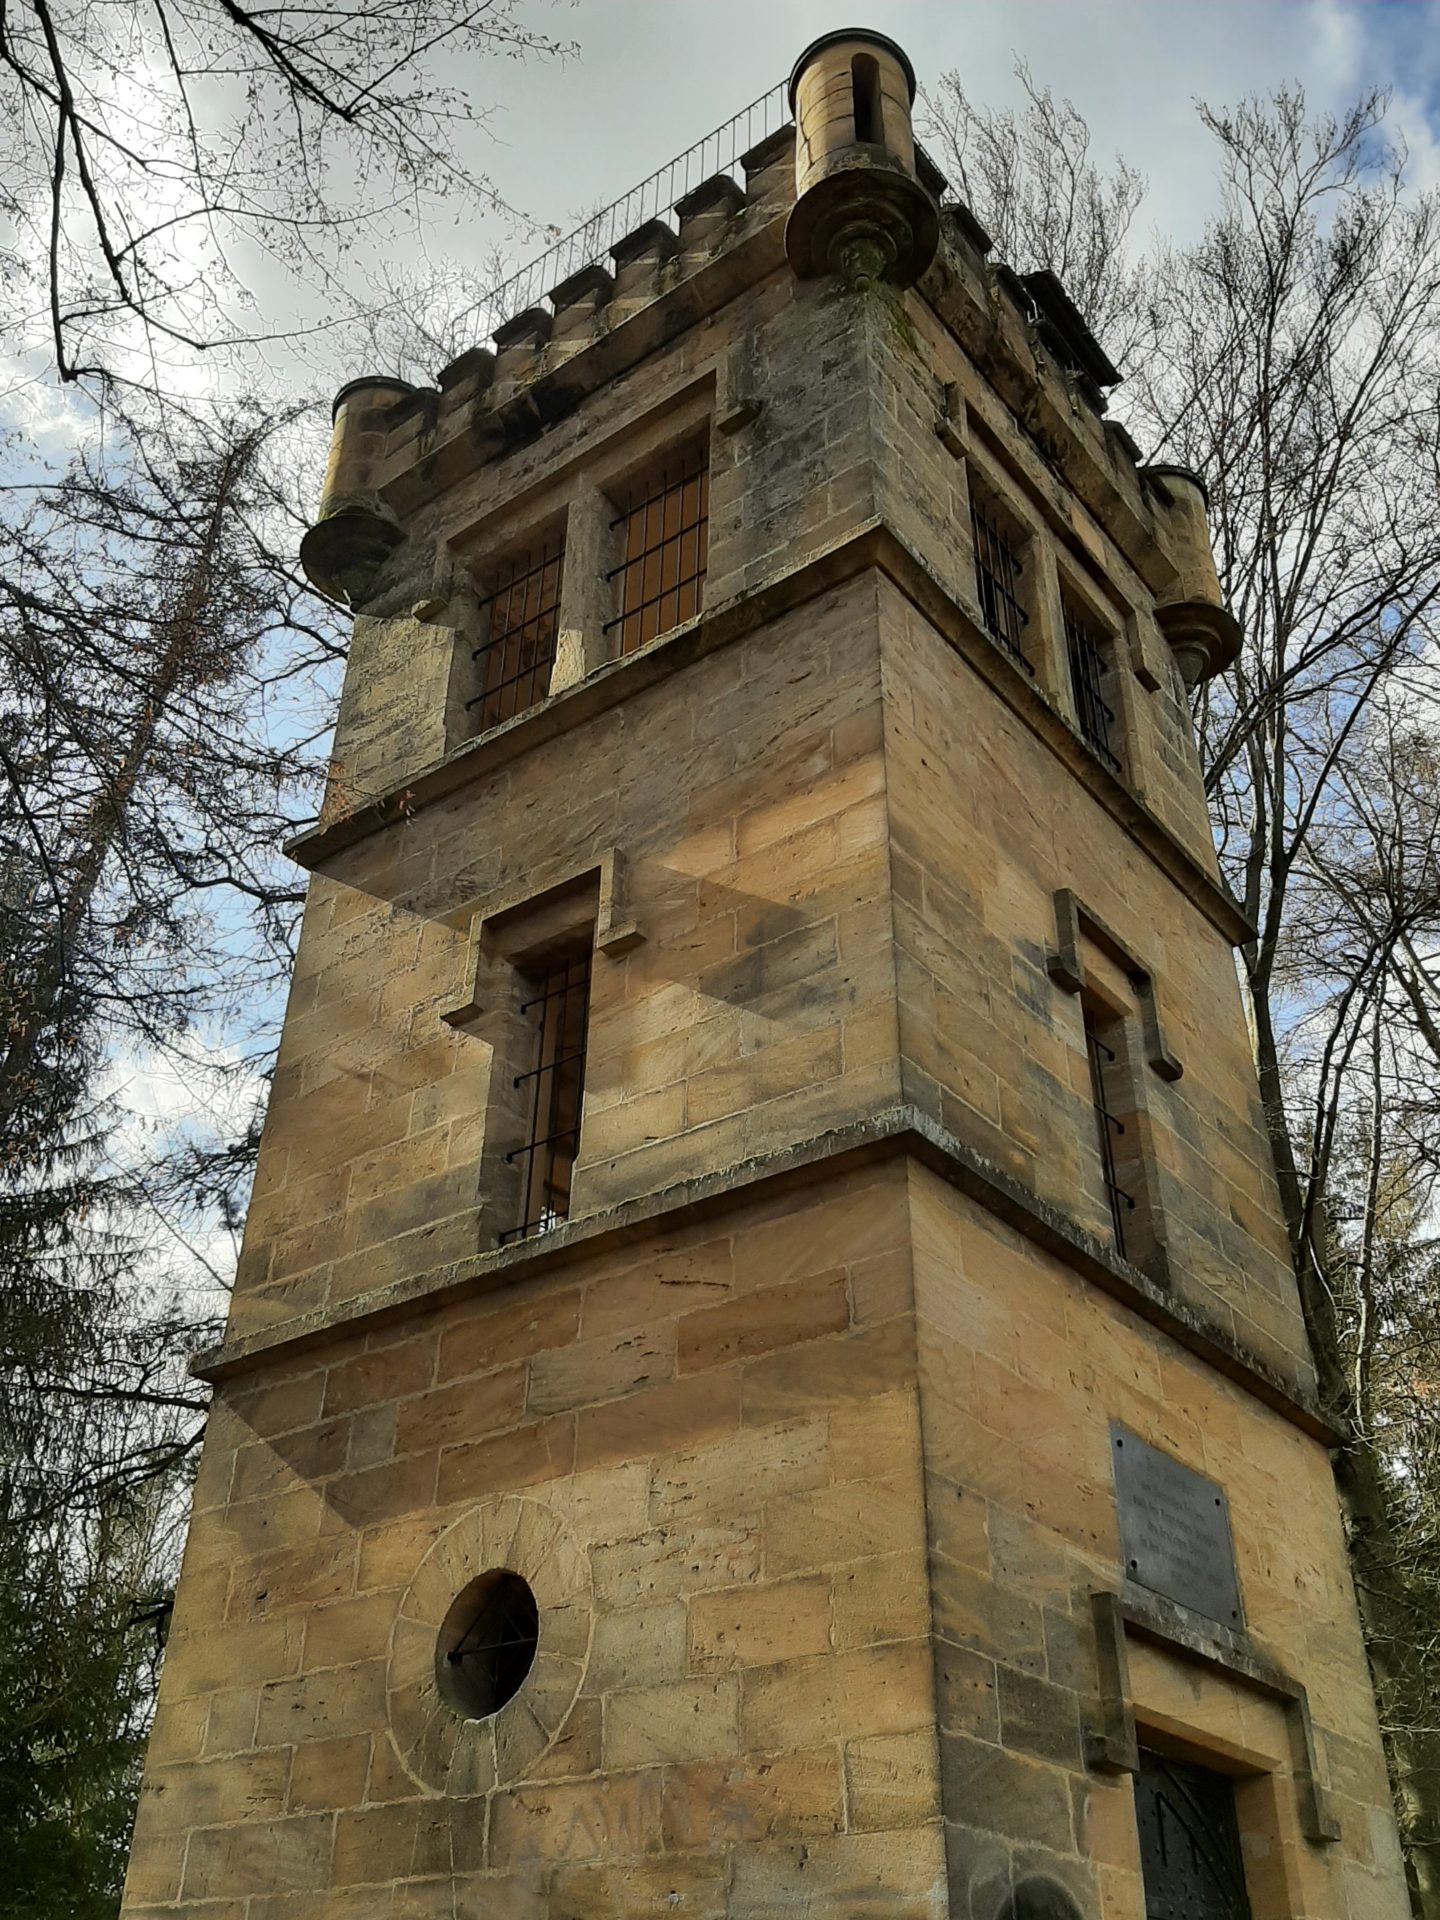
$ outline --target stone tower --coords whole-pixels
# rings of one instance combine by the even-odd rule
[[[1053,276],[1010,272],[912,141],[910,63],[882,36],[854,30],[807,49],[772,132],[608,247],[570,257],[430,391],[375,378],[345,388],[307,567],[356,613],[326,811],[293,851],[314,875],[227,1341],[196,1367],[216,1387],[127,1891],[126,1920],[791,1920],[1400,1919],[1406,1905],[1356,1610],[1231,954],[1248,929],[1216,869],[1185,696],[1232,655],[1196,475],[1150,466],[1103,411],[1114,371]]]

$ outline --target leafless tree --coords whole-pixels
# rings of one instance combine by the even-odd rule
[[[398,230],[420,230],[442,195],[478,210],[500,205],[493,184],[460,155],[494,92],[461,93],[449,83],[457,59],[559,51],[516,0],[363,0],[331,7],[251,7],[228,0],[0,0],[1,361],[11,373],[10,474],[0,489],[0,1671],[0,1906],[97,1917],[113,1911],[179,1504],[205,1413],[183,1363],[203,1335],[185,1285],[209,1239],[239,1228],[276,1012],[266,999],[287,970],[301,887],[278,848],[313,804],[316,751],[327,732],[343,635],[337,614],[298,577],[293,558],[324,432],[291,369],[278,380],[267,357],[281,337],[292,365],[317,333],[363,344],[375,300],[369,262]],[[247,1096],[221,1138],[137,1141],[114,1090],[118,1060],[163,1051],[179,1075],[231,1078]],[[38,445],[23,412],[27,384],[69,390]]]
[[[449,266],[438,271],[385,269],[373,291],[370,309],[359,325],[365,365],[420,382],[433,382],[441,370],[467,350],[485,343],[497,323],[486,303],[488,293],[506,279],[511,258],[499,247],[490,249],[477,266]]]
[[[560,50],[512,0],[352,0],[351,5],[259,7],[224,0],[24,0],[0,10],[0,123],[8,132],[0,205],[17,231],[8,274],[44,306],[55,367],[64,381],[117,373],[154,379],[171,349],[201,353],[274,337],[276,321],[253,310],[238,261],[270,261],[322,298],[328,315],[362,312],[368,304],[347,263],[400,213],[414,222],[436,194],[461,196],[474,209],[501,203],[493,182],[461,159],[462,135],[487,116],[484,102],[444,78],[451,63],[477,56],[510,59]]]
[[[922,95],[918,127],[952,186],[990,234],[997,258],[1018,271],[1053,270],[1118,367],[1124,370],[1141,349],[1149,313],[1143,280],[1130,255],[1131,228],[1146,191],[1144,178],[1119,158],[1108,172],[1092,158],[1090,129],[1074,105],[1038,84],[1023,61],[1014,68],[1026,102],[1020,110],[975,106],[955,71],[942,76],[934,92]]]
[[[1404,1549],[1412,1493],[1387,1450],[1395,1431],[1377,1414],[1376,1393],[1389,1374],[1386,1318],[1377,1308],[1377,1191],[1349,1201],[1360,1239],[1341,1231],[1337,1154],[1361,1137],[1370,1181],[1395,1165],[1396,1072],[1390,1032],[1405,941],[1428,951],[1437,931],[1433,869],[1419,851],[1434,833],[1434,805],[1409,822],[1366,803],[1367,765],[1396,710],[1435,711],[1440,532],[1433,510],[1440,459],[1440,200],[1406,188],[1404,152],[1383,137],[1385,97],[1371,93],[1344,115],[1310,118],[1298,91],[1206,119],[1221,151],[1226,204],[1197,247],[1157,261],[1157,293],[1177,318],[1169,348],[1138,373],[1133,416],[1146,422],[1150,441],[1210,475],[1221,578],[1247,637],[1235,674],[1206,700],[1198,717],[1222,860],[1259,934],[1244,952],[1263,1098],[1312,1346],[1326,1399],[1351,1436],[1336,1460],[1417,1902],[1440,1903],[1440,1743],[1414,1689],[1423,1671],[1418,1623],[1440,1603],[1437,1587],[1418,1604]],[[1394,883],[1384,914],[1358,914],[1360,877],[1386,870]]]
[[[0,582],[0,1583],[0,1666],[15,1682],[0,1689],[0,1790],[10,1808],[0,1860],[29,1910],[103,1913],[128,1836],[126,1815],[188,1468],[203,1428],[205,1399],[184,1376],[185,1355],[202,1336],[191,1264],[176,1261],[174,1241],[237,1213],[260,1076],[243,1068],[244,1004],[273,992],[287,971],[298,887],[277,846],[318,771],[288,704],[332,664],[331,613],[278,561],[270,449],[288,421],[244,411],[217,424],[98,444],[78,456],[52,487],[28,487]],[[160,1053],[238,1077],[251,1093],[238,1140],[161,1152],[125,1135],[112,1081],[117,1057]],[[53,1684],[35,1685],[26,1653],[42,1620],[53,1625]],[[89,1642],[110,1689],[73,1684],[84,1657],[67,1630]]]
[[[1440,785],[1436,778],[1433,714],[1417,726],[1417,688],[1400,679],[1373,692],[1351,733],[1332,788],[1296,860],[1269,992],[1277,1018],[1286,1138],[1296,1158],[1301,1215],[1291,1226],[1307,1291],[1307,1316],[1326,1394],[1352,1435],[1339,1460],[1357,1579],[1419,1912],[1434,1909],[1433,1791],[1440,1772],[1440,1460],[1434,1410],[1440,1389],[1440,1252],[1434,1224],[1440,1174],[1440,1025],[1434,957],[1440,949]]]

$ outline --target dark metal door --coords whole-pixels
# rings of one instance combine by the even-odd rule
[[[1147,1920],[1251,1920],[1232,1784],[1226,1776],[1142,1749],[1135,1787]]]

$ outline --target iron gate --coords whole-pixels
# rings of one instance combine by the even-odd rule
[[[1171,1760],[1143,1748],[1135,1788],[1147,1920],[1251,1920],[1232,1784],[1227,1777],[1198,1766]]]

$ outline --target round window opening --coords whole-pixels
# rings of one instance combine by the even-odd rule
[[[536,1655],[539,1629],[538,1607],[532,1589],[520,1575],[506,1569],[492,1569],[466,1585],[453,1602],[441,1628],[437,1649],[436,1671],[442,1698],[468,1718],[481,1719],[497,1713],[519,1690],[529,1674]]]

